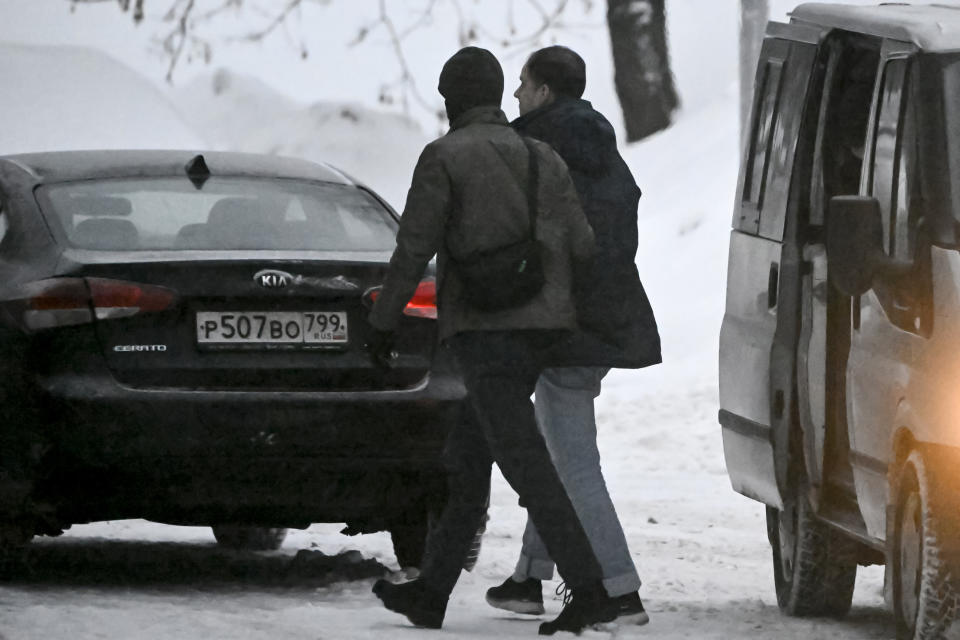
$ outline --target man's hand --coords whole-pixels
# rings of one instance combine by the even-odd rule
[[[378,367],[384,369],[390,368],[391,362],[395,356],[393,350],[395,338],[395,331],[374,330],[365,347],[373,362]]]

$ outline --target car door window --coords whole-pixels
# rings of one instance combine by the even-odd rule
[[[912,166],[915,157],[913,145],[916,139],[913,128],[912,105],[908,104],[903,110],[903,118],[900,128],[900,138],[896,155],[896,167],[894,173],[894,192],[891,197],[891,239],[892,243],[890,254],[899,261],[909,261],[913,259],[917,222],[918,208],[911,203],[913,181],[911,177],[914,172]]]
[[[919,202],[912,198],[916,189],[915,152],[914,109],[909,96],[911,59],[898,58],[888,61],[884,67],[877,105],[870,182],[871,193],[878,201],[882,219],[884,252],[894,261],[908,268],[879,275],[874,285],[874,290],[890,321],[904,331],[926,335],[931,324],[930,293],[931,282],[928,266],[916,251],[920,212]]]
[[[879,201],[882,218],[884,248],[889,255],[910,259],[908,253],[909,213],[908,202],[909,194],[907,178],[908,174],[903,132],[907,102],[905,89],[907,85],[909,60],[905,59],[889,60],[884,67],[875,128],[873,156],[872,194]]]
[[[0,203],[0,247],[2,247],[4,239],[6,238],[9,227],[9,223],[8,216],[4,207],[2,203]]]
[[[774,120],[780,96],[783,60],[769,60],[764,67],[760,88],[760,112],[753,124],[750,150],[745,176],[745,183],[743,193],[744,201],[758,207],[762,205],[770,152]]]

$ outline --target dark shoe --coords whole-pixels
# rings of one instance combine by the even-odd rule
[[[541,587],[541,581],[533,578],[529,578],[523,582],[517,582],[511,576],[501,585],[488,589],[486,593],[486,600],[491,606],[521,614],[539,615],[544,613],[543,601]]]
[[[601,586],[588,589],[582,588],[574,588],[569,602],[555,620],[542,623],[539,628],[539,635],[552,635],[559,631],[566,631],[578,634],[586,628],[612,622],[618,618],[619,606],[618,599],[609,597]]]
[[[441,628],[443,621],[448,598],[433,591],[419,580],[415,580],[400,584],[394,584],[383,579],[376,581],[373,587],[373,592],[383,603],[387,609],[406,616],[414,626],[435,629]]]
[[[645,610],[637,592],[636,592],[614,598],[618,607],[618,611],[616,621],[620,623],[639,625],[643,625],[649,622],[649,617]]]

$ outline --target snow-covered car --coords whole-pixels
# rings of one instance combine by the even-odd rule
[[[278,547],[285,529],[317,522],[345,522],[352,531],[390,530],[400,565],[418,565],[429,512],[442,504],[445,479],[438,459],[449,424],[458,418],[465,391],[458,373],[436,341],[435,279],[428,273],[405,311],[391,366],[376,366],[363,348],[372,331],[365,318],[395,244],[398,216],[376,194],[331,167],[292,159],[247,154],[164,151],[76,151],[0,156],[0,440],[0,534],[8,545],[79,523],[140,517],[164,523],[212,526],[221,543],[258,548]]]
[[[890,4],[869,7],[811,3],[794,9],[789,24],[770,23],[757,70],[753,108],[741,168],[730,246],[726,309],[720,339],[720,418],[728,470],[734,489],[765,504],[779,607],[791,615],[843,615],[849,609],[858,564],[886,564],[888,601],[893,605],[898,638],[939,638],[954,616],[960,588],[960,405],[960,146],[960,6]]]

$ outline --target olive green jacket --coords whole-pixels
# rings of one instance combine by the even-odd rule
[[[545,279],[544,289],[525,305],[503,311],[485,312],[470,308],[462,297],[462,283],[449,259],[450,250],[459,260],[475,251],[497,247],[524,239],[529,232],[527,189],[529,150],[498,107],[484,106],[472,108],[451,123],[450,132],[426,146],[416,164],[397,238],[397,243],[381,293],[368,319],[376,329],[394,330],[430,259],[437,254],[438,323],[441,340],[463,331],[530,329],[575,329],[576,315],[571,293],[573,261],[589,258],[594,250],[593,233],[582,210],[567,167],[549,145],[534,140],[539,170],[537,237],[541,244]]]

